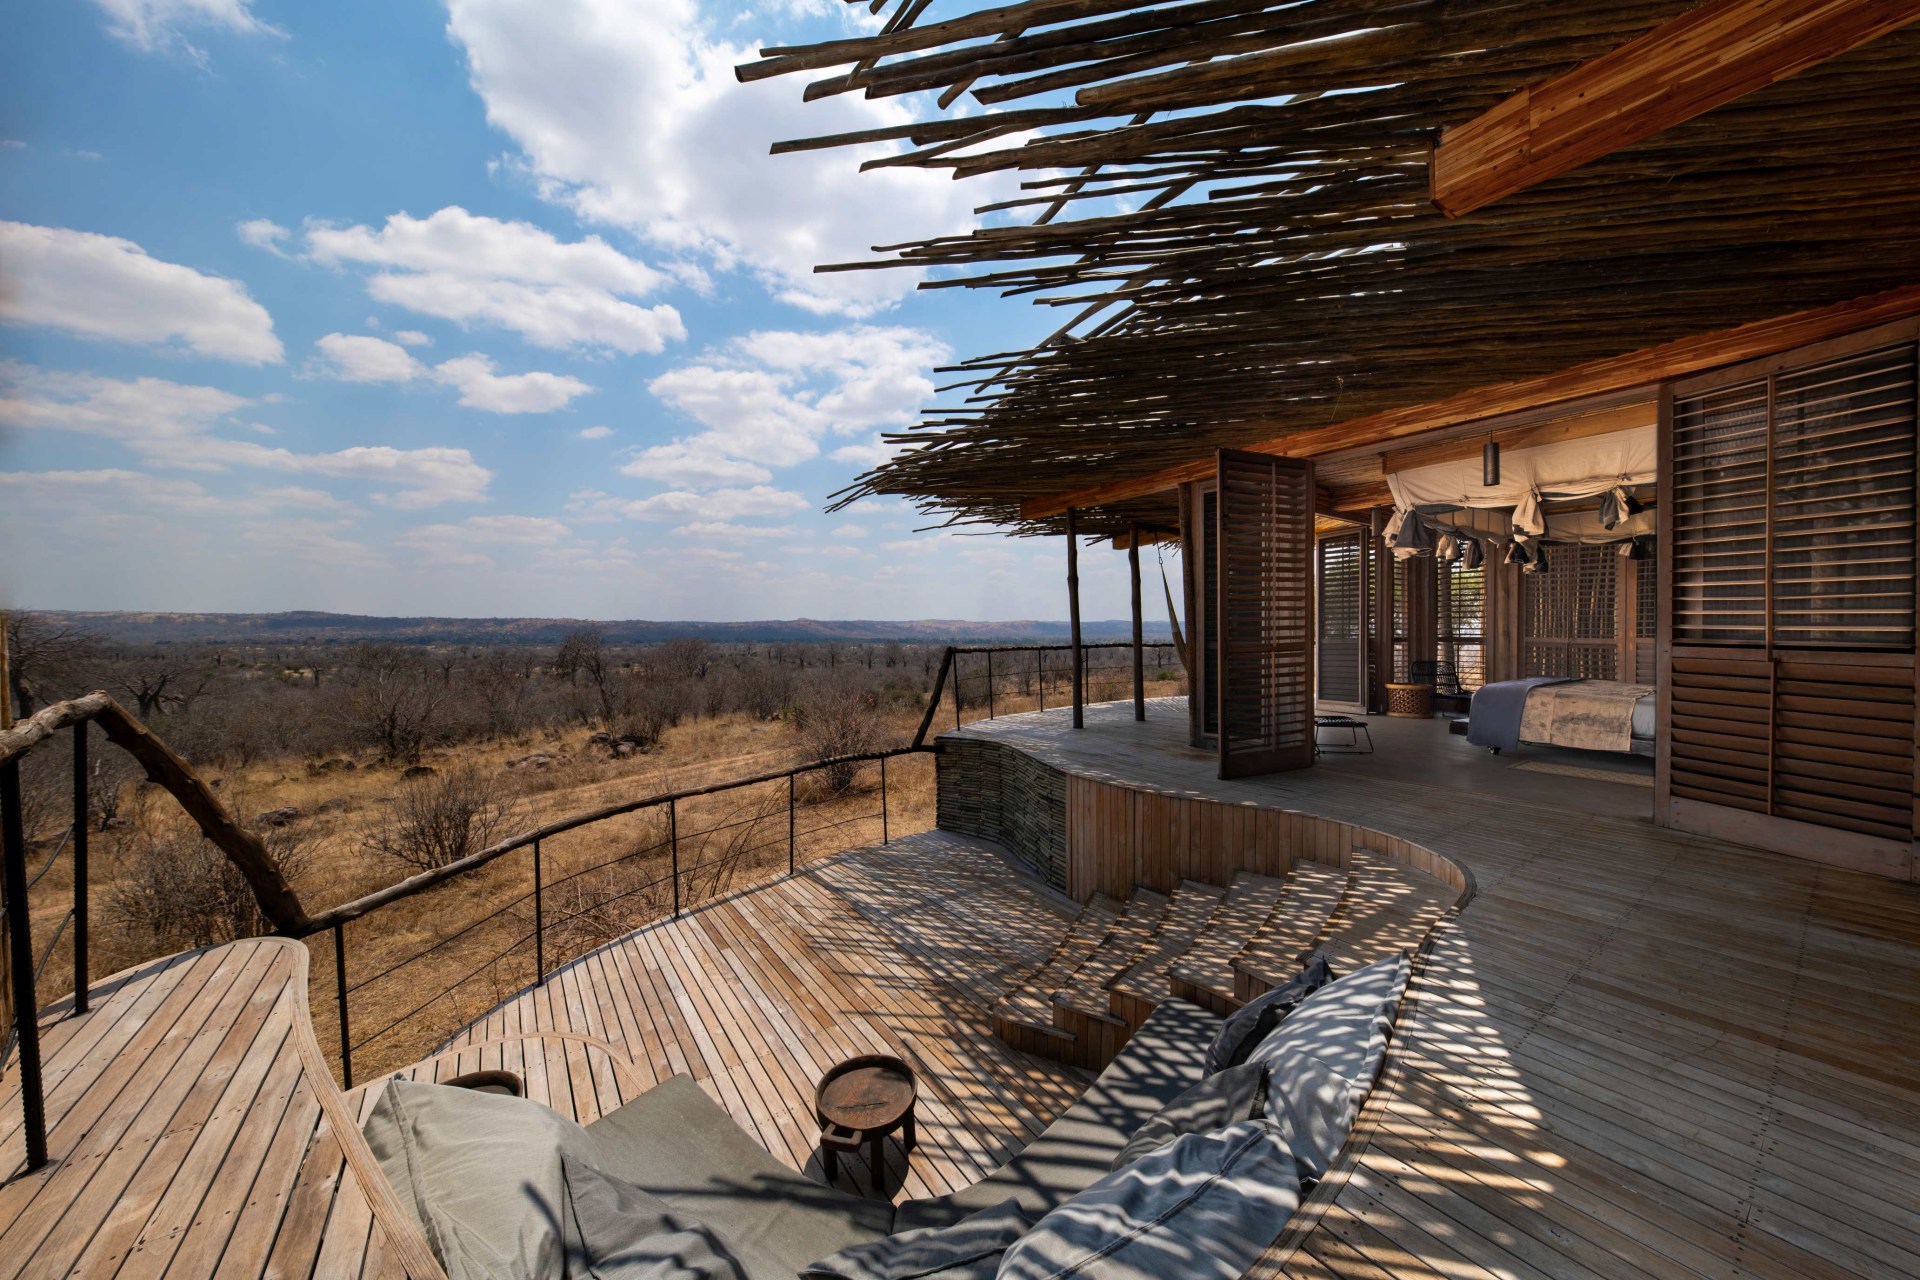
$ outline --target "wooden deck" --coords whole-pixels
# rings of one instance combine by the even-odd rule
[[[1213,758],[1185,746],[1185,704],[1164,699],[1138,725],[1128,703],[1091,707],[1083,733],[1052,711],[985,723],[962,731],[1008,743],[1074,775],[1153,792],[1294,809],[1397,833],[1460,863],[1476,878],[1476,897],[1438,936],[1402,1016],[1387,1071],[1340,1169],[1262,1273],[1306,1277],[1762,1277],[1779,1280],[1920,1276],[1920,904],[1920,888],[1678,833],[1581,807],[1577,779],[1554,779],[1562,794],[1538,803],[1398,780],[1392,759],[1232,783],[1215,779]]]
[[[1823,1280],[1920,1275],[1920,889],[1660,830],[1633,819],[1407,781],[1346,766],[1227,784],[1214,779],[1211,759],[1182,747],[1184,711],[1158,702],[1142,726],[1122,707],[1095,707],[1078,735],[1052,712],[973,727],[1084,778],[1155,792],[1311,812],[1415,839],[1472,871],[1478,895],[1437,934],[1404,1010],[1387,1071],[1343,1160],[1259,1272],[1302,1277],[1750,1277]],[[819,1071],[847,1054],[883,1049],[912,1059],[922,1075],[921,1145],[904,1167],[891,1144],[887,1192],[912,1197],[967,1184],[1017,1149],[1085,1088],[1086,1074],[1017,1053],[991,1035],[990,1008],[1023,973],[1049,956],[1071,919],[1065,902],[979,842],[936,833],[842,856],[604,947],[508,1002],[409,1073],[432,1079],[486,1065],[521,1071],[533,1095],[585,1120],[684,1070],[778,1157],[814,1169],[810,1100]],[[304,948],[263,939],[157,961],[99,985],[92,1013],[45,1023],[54,1164],[22,1177],[16,1072],[0,1087],[0,1275],[437,1276],[359,1143],[338,1141],[375,1086],[340,1096],[324,1073],[307,1018]]]

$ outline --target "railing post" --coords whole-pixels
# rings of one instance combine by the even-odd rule
[[[677,799],[669,799],[669,811],[671,870],[673,886],[673,915],[677,919],[681,912],[681,897],[677,829]]]
[[[1076,730],[1084,728],[1085,655],[1082,639],[1079,589],[1077,511],[1069,506],[1065,514],[1067,545],[1067,580],[1069,605],[1070,641],[1072,649],[1072,725]]]
[[[791,771],[788,775],[789,789],[789,875],[794,874],[796,862],[795,816],[796,808],[796,783],[797,773]]]
[[[882,803],[881,813],[883,845],[890,844],[888,822],[887,756],[882,755],[879,762],[880,766],[881,797]]]
[[[1035,649],[1036,678],[1038,687],[1038,710],[1042,711],[1046,710],[1045,695],[1044,649]]]
[[[20,1058],[21,1100],[27,1171],[37,1170],[48,1162],[32,944],[26,870],[26,853],[17,759],[0,766],[0,845],[4,846],[4,884],[9,947],[8,960]]]
[[[960,655],[956,654],[952,668],[955,729],[961,728],[962,723],[961,676],[961,666]]]
[[[541,842],[537,838],[533,843],[534,900],[536,923],[535,935],[536,949],[536,985],[545,985],[544,942],[543,883]]]
[[[343,1088],[349,1090],[353,1089],[347,983],[345,965],[344,924],[335,924],[333,928],[336,971],[336,997],[338,1010],[343,1082]]]
[[[73,748],[73,921],[74,1009],[77,1014],[87,1013],[89,1005],[89,839],[88,822],[90,811],[88,788],[88,722],[83,720],[75,725]]]
[[[995,718],[994,700],[993,650],[989,649],[986,655],[986,674],[987,684],[988,720]]]

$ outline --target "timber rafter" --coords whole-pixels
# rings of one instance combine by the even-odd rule
[[[927,287],[993,288],[1067,311],[1068,331],[1033,349],[985,354],[955,368],[944,402],[892,439],[912,446],[838,495],[900,494],[949,519],[1057,533],[1057,496],[1207,462],[1215,449],[1273,442],[1791,312],[1818,309],[1920,280],[1920,34],[1897,30],[1455,221],[1432,205],[1428,161],[1437,138],[1523,90],[1602,56],[1691,10],[1690,0],[1570,0],[1552,5],[1470,0],[1188,0],[1040,0],[956,13],[910,2],[880,35],[768,52],[742,78],[807,72],[812,95],[905,95],[927,118],[861,134],[799,140],[781,149],[867,143],[866,166],[914,166],[995,180],[982,227],[878,249],[882,259],[832,269],[901,265],[928,270]],[[1084,530],[1109,534],[1169,516],[1165,498],[1137,489],[1081,514]]]

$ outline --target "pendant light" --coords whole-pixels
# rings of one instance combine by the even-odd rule
[[[1499,486],[1501,477],[1500,464],[1500,447],[1497,441],[1489,439],[1483,447],[1483,486],[1491,488]]]

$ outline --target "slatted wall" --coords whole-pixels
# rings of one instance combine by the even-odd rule
[[[1364,703],[1366,596],[1365,533],[1357,531],[1321,538],[1317,545],[1317,697],[1320,702],[1360,708]]]
[[[1689,829],[1709,829],[1898,875],[1903,849],[1909,874],[1915,822],[1916,347],[1907,324],[1905,340],[1851,342],[1676,387],[1663,422],[1669,493],[1663,549],[1671,560],[1667,628],[1671,690],[1662,777],[1670,820]],[[1802,824],[1860,838],[1850,843],[1787,825]],[[1730,822],[1714,815],[1729,810],[1756,818]]]
[[[1221,777],[1242,777],[1311,765],[1313,746],[1313,470],[1311,462],[1222,449],[1218,456],[1218,635],[1220,639],[1219,748]]]
[[[1478,689],[1486,680],[1485,624],[1486,620],[1486,587],[1484,567],[1468,569],[1458,562],[1437,565],[1436,616],[1436,644],[1438,660],[1452,666],[1461,688]]]
[[[1631,647],[1633,658],[1632,682],[1651,686],[1657,684],[1658,588],[1657,564],[1653,559],[1629,562],[1636,577],[1634,586],[1636,599],[1634,641]]]
[[[1522,674],[1528,676],[1567,676],[1604,680],[1619,679],[1621,645],[1619,606],[1621,559],[1615,546],[1554,545],[1547,548],[1547,569],[1522,575]]]

